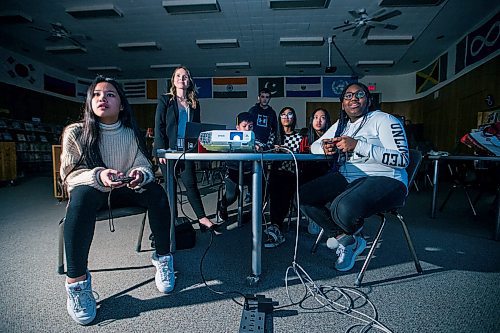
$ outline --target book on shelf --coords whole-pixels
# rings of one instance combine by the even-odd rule
[[[24,125],[25,129],[29,131],[33,131],[34,129],[34,125],[31,123],[25,123]]]
[[[18,133],[16,136],[18,141],[27,141],[26,136],[23,134]]]

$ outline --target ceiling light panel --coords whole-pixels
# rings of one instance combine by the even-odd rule
[[[83,6],[70,8],[66,9],[67,13],[75,18],[80,19],[92,18],[109,17],[122,17],[123,15],[119,9],[112,4],[103,4],[101,5]]]
[[[196,40],[196,44],[197,44],[199,48],[205,49],[220,48],[235,48],[239,47],[239,43],[237,39],[205,39],[203,40]]]
[[[217,0],[168,0],[166,1],[162,1],[162,5],[169,14],[186,14],[199,13],[220,12],[220,7]]]
[[[443,0],[382,0],[379,2],[379,6],[384,7],[406,7],[427,6],[435,6],[440,4]]]
[[[227,63],[216,63],[216,67],[218,68],[225,69],[246,69],[250,68],[250,63],[248,62],[229,62]]]
[[[22,12],[18,11],[3,11],[1,12],[0,13],[0,24],[12,24],[25,23],[29,23],[33,22],[33,21],[32,17]]]
[[[321,62],[319,61],[286,61],[285,64],[286,67],[296,67],[305,68],[303,67],[312,68],[321,67]]]
[[[69,45],[65,46],[51,46],[45,47],[45,51],[55,54],[68,54],[85,53],[87,52],[86,48],[74,45]]]
[[[389,36],[376,36],[370,35],[366,38],[365,43],[367,45],[406,45],[410,43],[414,40],[413,36],[409,35]]]
[[[356,64],[356,66],[361,67],[390,67],[395,64],[393,60],[376,60],[374,61],[358,61]]]
[[[315,8],[327,8],[329,4],[330,0],[269,0],[269,5],[271,9],[294,9]]]
[[[130,43],[121,43],[117,44],[118,47],[124,50],[129,51],[136,51],[155,50],[159,50],[161,49],[158,43],[156,42],[134,42]]]
[[[281,37],[280,40],[280,45],[283,46],[320,46],[324,45],[324,38],[322,37]]]
[[[90,71],[121,71],[123,70],[119,67],[115,66],[95,66],[91,67],[86,68]]]
[[[161,69],[172,69],[177,68],[181,66],[181,64],[153,64],[155,65],[150,65],[150,69],[156,69],[160,70]]]

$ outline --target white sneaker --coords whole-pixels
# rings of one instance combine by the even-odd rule
[[[87,270],[87,278],[86,280],[69,284],[66,281],[65,286],[67,293],[67,311],[74,321],[82,325],[86,325],[90,323],[95,319],[96,313],[96,302],[92,291],[91,282],[91,275]]]
[[[355,261],[357,256],[363,252],[366,247],[366,240],[362,237],[358,236],[354,236],[355,241],[353,244],[345,246],[339,243],[336,253],[338,257],[335,263],[335,268],[339,271],[348,271],[353,268]]]
[[[277,225],[274,224],[265,229],[263,233],[267,235],[267,239],[264,243],[264,247],[267,248],[274,248],[285,242],[285,238]]]
[[[163,293],[167,293],[171,292],[174,288],[175,284],[175,277],[173,263],[173,256],[170,254],[163,256],[157,256],[155,251],[152,256],[152,262],[157,270],[155,276],[155,282],[157,287],[159,291]]]

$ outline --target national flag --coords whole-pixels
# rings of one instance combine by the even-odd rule
[[[321,77],[286,77],[286,97],[321,97]]]
[[[57,78],[44,74],[44,90],[55,93],[67,96],[75,97],[76,93],[76,87],[75,83],[62,80],[62,79]]]
[[[78,78],[76,84],[76,97],[81,98],[79,99],[85,100],[87,95],[87,91],[92,82],[93,81],[90,81]]]
[[[357,79],[350,76],[340,77],[342,76],[329,76],[327,77],[323,77],[323,97],[329,97],[338,98],[341,94],[345,87],[349,84],[357,81]]]
[[[446,79],[447,61],[447,52],[423,70],[416,72],[416,94],[426,91]]]
[[[467,35],[467,43],[466,66],[469,66],[487,57],[500,49],[499,27],[500,23],[500,12],[497,12],[493,17],[477,29]]]
[[[264,88],[266,88],[270,90],[272,99],[273,98],[278,97],[284,97],[284,78],[282,77],[270,77],[266,78],[259,78],[258,81],[258,91],[260,91]]]
[[[138,81],[130,81],[122,82],[122,84],[125,94],[127,98],[146,98],[146,83],[143,79]]]
[[[457,42],[456,49],[455,70],[455,74],[456,74],[463,70],[466,66],[465,57],[466,59],[467,43],[467,37],[464,37],[458,44]]]
[[[149,79],[151,80],[146,80],[146,98],[154,100],[158,98],[158,81],[153,79]]]
[[[213,78],[213,98],[247,98],[247,77],[233,77],[231,78]]]
[[[195,78],[193,79],[195,87],[195,88],[198,98],[212,98],[212,79],[210,78]]]

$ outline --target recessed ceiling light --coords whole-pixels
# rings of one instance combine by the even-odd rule
[[[181,66],[181,64],[156,64],[154,65],[150,65],[150,69],[172,69],[177,68]]]
[[[322,37],[281,37],[280,40],[280,45],[283,46],[320,46],[324,45],[324,38]]]
[[[10,24],[25,23],[29,23],[33,22],[33,21],[32,17],[20,11],[4,11],[0,12],[0,24]]]
[[[379,2],[379,6],[384,7],[402,7],[409,6],[407,7],[426,6],[433,6],[438,5],[444,0],[382,0]]]
[[[216,67],[218,68],[225,69],[246,69],[250,68],[250,63],[248,62],[229,62],[227,63],[216,63]]]
[[[119,43],[118,46],[120,48],[127,51],[132,51],[155,50],[159,50],[161,49],[158,43],[156,42],[133,42],[131,43]]]
[[[308,68],[321,67],[321,62],[319,61],[286,61],[285,64],[286,67],[299,67],[303,68],[306,67]]]
[[[65,54],[82,53],[86,53],[87,49],[86,48],[74,45],[68,45],[66,46],[51,46],[45,47],[45,51],[56,54]]]
[[[122,17],[123,15],[121,11],[112,4],[103,4],[101,5],[94,5],[75,7],[66,9],[67,13],[75,18],[80,19],[90,18],[111,17]]]
[[[216,12],[220,12],[220,7],[217,0],[169,0],[165,1],[162,1],[162,5],[169,14],[180,14],[201,13]]]
[[[367,45],[406,45],[410,43],[414,40],[412,35],[404,35],[382,36],[376,36],[370,35],[366,38],[365,43]]]
[[[95,66],[91,67],[86,68],[90,71],[121,71],[123,70],[119,67],[115,66]]]
[[[196,44],[197,44],[199,48],[207,49],[216,48],[237,48],[239,47],[239,43],[237,39],[205,39],[203,40],[196,40]]]
[[[394,61],[392,60],[371,60],[369,61],[358,61],[356,64],[356,66],[361,67],[370,67],[374,66],[387,67],[394,65]]]
[[[329,4],[330,0],[270,0],[269,5],[271,9],[294,9],[315,8],[327,8]]]

